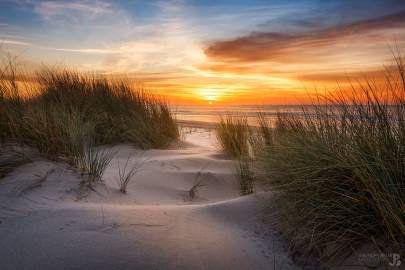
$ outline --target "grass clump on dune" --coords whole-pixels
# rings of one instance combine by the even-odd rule
[[[224,152],[237,160],[236,165],[236,171],[239,181],[239,186],[241,195],[246,195],[254,192],[254,179],[252,167],[252,158],[251,147],[254,143],[253,139],[255,138],[253,129],[249,125],[247,117],[240,115],[227,115],[220,118],[220,120],[216,130],[217,134],[217,138]]]
[[[388,246],[398,253],[405,248],[405,77],[403,59],[397,58],[398,73],[387,75],[386,83],[382,86],[368,82],[348,95],[342,93],[320,97],[318,103],[302,108],[302,115],[290,114],[279,115],[273,130],[264,121],[260,127],[268,139],[259,159],[264,172],[272,189],[277,191],[274,207],[279,215],[276,224],[291,242],[292,248],[299,250],[305,255],[313,254],[325,261],[344,257],[366,243],[373,243],[383,251]]]
[[[246,195],[254,193],[254,175],[252,167],[252,162],[253,161],[248,158],[244,157],[241,157],[237,160],[236,169],[239,180],[239,184],[240,194],[242,195]]]
[[[132,180],[139,171],[142,166],[146,161],[146,158],[141,159],[140,157],[133,159],[130,157],[128,157],[124,165],[122,167],[118,161],[118,183],[120,192],[124,194],[127,193],[127,187]],[[132,163],[132,166],[128,167],[129,163]]]
[[[216,131],[218,140],[223,150],[232,157],[236,158],[249,155],[249,146],[250,128],[248,124],[248,120],[245,116],[241,115],[227,115],[225,116],[221,116],[218,123]]]
[[[33,146],[50,159],[64,159],[70,164],[85,171],[91,180],[101,178],[102,172],[113,155],[107,151],[97,150],[97,146],[118,143],[131,143],[140,148],[160,148],[168,146],[170,142],[177,139],[179,135],[177,126],[167,103],[139,90],[132,88],[129,82],[110,79],[101,75],[85,74],[69,70],[56,71],[48,69],[33,76],[28,80],[26,76],[17,72],[16,66],[12,62],[5,64],[1,70],[0,87],[0,141],[5,142],[11,142]]]

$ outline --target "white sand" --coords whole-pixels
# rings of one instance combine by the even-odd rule
[[[37,159],[32,163],[19,167],[0,182],[0,270],[15,269],[275,269],[298,269],[291,262],[281,243],[261,220],[269,193],[260,193],[250,196],[239,197],[237,180],[234,174],[233,162],[229,160],[216,149],[214,135],[205,129],[193,128],[184,137],[185,141],[173,149],[141,151],[126,145],[113,147],[116,154],[103,178],[104,184],[95,185],[96,191],[83,198],[78,196],[80,177],[64,164]],[[130,164],[144,160],[143,165],[128,187],[127,194],[119,193],[117,184],[118,164],[123,166],[129,155],[133,158]],[[202,186],[192,201],[188,194],[199,171],[201,171]]]

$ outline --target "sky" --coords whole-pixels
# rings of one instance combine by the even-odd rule
[[[69,67],[85,71],[94,71],[114,76],[124,76],[177,104],[278,104],[303,103],[310,89],[330,89],[349,80],[359,80],[369,76],[379,77],[384,66],[392,64],[392,48],[405,52],[405,0],[399,0],[294,0],[251,0],[247,1],[193,0],[144,1],[140,0],[117,1],[97,0],[48,1],[35,0],[0,0],[0,49],[19,56],[20,62],[33,69],[44,67]]]

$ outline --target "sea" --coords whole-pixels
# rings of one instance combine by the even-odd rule
[[[285,113],[302,114],[302,105],[250,105],[228,106],[219,106],[215,105],[207,106],[195,106],[191,105],[183,106],[177,106],[172,107],[174,114],[175,112],[176,119],[186,121],[213,124],[218,122],[220,118],[229,115],[237,115],[244,116],[247,118],[250,125],[257,125],[257,117],[259,113],[266,117],[267,119],[272,120],[276,119],[277,115]]]

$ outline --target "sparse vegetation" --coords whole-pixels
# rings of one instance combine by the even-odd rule
[[[193,182],[193,185],[188,192],[190,200],[194,200],[195,197],[197,192],[199,189],[200,188],[204,186],[202,183],[203,179],[203,170],[205,169],[205,165],[204,167],[200,169],[197,173],[195,178]]]
[[[134,177],[146,160],[147,159],[141,159],[137,158],[134,163],[133,158],[129,157],[128,157],[123,167],[122,168],[118,160],[118,171],[119,175],[118,182],[120,188],[120,192],[124,193],[124,195],[127,191],[127,187],[130,182]],[[131,167],[129,169],[128,167],[129,163],[133,163]]]

